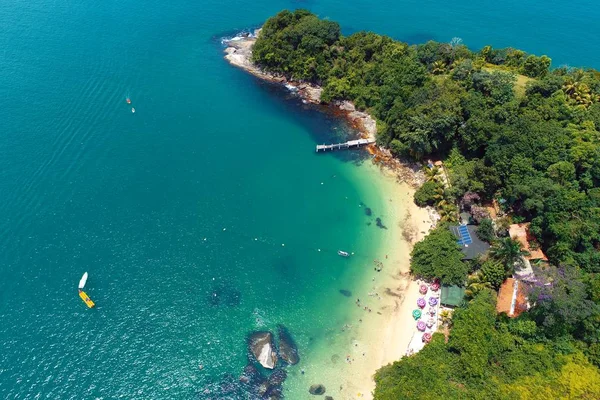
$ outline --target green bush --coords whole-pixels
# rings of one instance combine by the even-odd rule
[[[496,261],[497,260],[489,259],[482,264],[481,271],[484,282],[488,282],[497,290],[506,278],[507,274],[505,268],[501,263]]]
[[[486,242],[491,243],[495,239],[495,235],[493,223],[490,218],[484,218],[480,223],[476,231],[477,236],[482,240]]]
[[[420,207],[430,206],[434,204],[436,199],[436,191],[440,186],[440,184],[434,181],[428,181],[423,184],[414,194],[414,203]]]
[[[468,265],[462,261],[463,254],[457,243],[456,238],[444,224],[442,224],[432,231],[421,241],[416,243],[411,254],[411,271],[414,275],[428,279],[439,278],[442,284],[453,284],[460,285],[464,284],[468,271]]]

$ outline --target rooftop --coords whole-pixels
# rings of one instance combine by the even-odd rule
[[[477,258],[478,256],[487,252],[490,247],[488,243],[481,240],[476,233],[477,226],[473,225],[456,225],[448,227],[457,238],[463,252],[465,261]]]
[[[541,249],[533,250],[531,248],[529,242],[536,239],[530,234],[529,229],[530,223],[524,223],[520,224],[514,224],[510,225],[509,229],[509,233],[510,237],[518,240],[522,244],[524,249],[528,251],[531,255],[523,257],[529,260],[535,260],[540,259],[546,261],[548,260],[546,256]]]
[[[510,317],[516,317],[521,313],[527,309],[527,301],[523,287],[524,283],[518,281],[513,278],[508,278],[501,286],[499,290],[496,307],[497,312],[500,313],[504,312]]]
[[[444,306],[450,306],[455,307],[459,305],[462,301],[464,297],[465,289],[455,285],[450,286],[442,286],[441,291],[440,300],[440,304]]]

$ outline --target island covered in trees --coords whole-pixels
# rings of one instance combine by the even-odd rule
[[[567,67],[551,68],[551,59],[511,48],[471,50],[457,40],[410,45],[376,33],[359,32],[343,37],[337,23],[321,19],[305,10],[281,12],[265,22],[252,51],[252,61],[265,71],[293,80],[322,86],[322,102],[348,100],[377,119],[377,142],[400,158],[444,160],[446,183],[437,177],[437,167],[426,168],[430,178],[415,194],[415,203],[437,207],[443,221],[413,250],[411,267],[414,274],[427,279],[441,279],[443,284],[469,284],[465,302],[455,310],[449,335],[437,334],[421,352],[379,369],[376,375],[376,399],[487,398],[600,398],[600,190],[600,71]],[[547,257],[530,286],[528,311],[515,318],[497,313],[495,289],[514,272],[526,250],[508,234],[506,223],[526,223],[534,243]],[[470,210],[478,225],[477,236],[493,245],[485,257],[465,262],[448,226],[457,220],[460,210]],[[487,203],[496,204],[506,217],[493,222],[482,210]]]

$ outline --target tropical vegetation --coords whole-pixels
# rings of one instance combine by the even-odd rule
[[[266,21],[253,50],[253,61],[264,69],[291,79],[319,84],[323,87],[322,101],[352,100],[358,108],[368,110],[378,121],[378,141],[398,156],[420,158],[433,155],[446,160],[451,186],[444,195],[450,205],[468,192],[476,193],[484,200],[501,199],[504,208],[523,220],[531,222],[531,229],[553,264],[579,266],[589,272],[600,274],[600,71],[562,67],[551,70],[549,57],[531,55],[513,48],[497,49],[488,46],[473,52],[457,40],[447,43],[430,42],[412,46],[372,32],[359,32],[343,37],[337,23],[321,19],[305,10],[283,11]],[[455,219],[455,210],[449,205],[441,207],[448,220]]]
[[[452,327],[447,340],[438,332],[422,351],[380,369],[376,375],[375,399],[405,399],[458,398],[473,399],[600,398],[600,179],[600,71],[565,67],[551,69],[551,59],[512,48],[497,49],[487,46],[477,52],[469,49],[458,40],[411,45],[369,32],[359,32],[343,37],[338,23],[320,19],[306,10],[284,11],[266,21],[253,49],[253,61],[265,70],[295,80],[322,86],[322,102],[348,100],[377,118],[378,142],[399,157],[444,159],[447,180],[441,181],[439,168],[425,168],[425,183],[414,196],[416,204],[435,206],[443,222],[412,249],[412,274],[428,279],[438,278],[444,284],[467,284],[465,304],[456,309],[451,321],[445,316],[445,324]],[[549,259],[549,264],[537,270],[527,294],[531,308],[514,319],[495,312],[496,290],[505,278],[521,268],[526,251],[506,231],[511,222],[530,222],[529,231]],[[493,245],[486,257],[466,263],[446,223],[458,220],[458,204],[479,226],[476,234]],[[484,204],[494,201],[506,216],[492,222]]]

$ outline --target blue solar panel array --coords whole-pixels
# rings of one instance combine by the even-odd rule
[[[472,239],[469,233],[468,229],[466,225],[462,225],[457,228],[460,237],[458,241],[458,244],[462,246],[471,244],[472,243]]]

